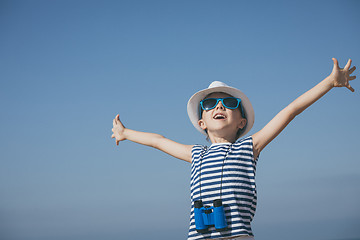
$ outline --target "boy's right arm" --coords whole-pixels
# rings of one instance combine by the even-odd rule
[[[191,162],[191,151],[193,146],[189,145],[181,144],[166,138],[163,136],[158,134],[152,133],[141,132],[125,128],[121,122],[118,114],[113,121],[112,138],[115,138],[117,146],[119,142],[124,140],[128,140],[144,145],[156,148],[176,158],[189,162]]]

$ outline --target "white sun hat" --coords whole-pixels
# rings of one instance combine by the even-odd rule
[[[254,111],[252,105],[249,100],[247,96],[241,91],[235,88],[229,86],[222,82],[218,81],[215,81],[210,84],[208,88],[197,92],[189,100],[187,106],[187,110],[190,120],[196,129],[203,134],[207,136],[206,130],[201,129],[198,123],[200,119],[200,101],[204,99],[207,96],[212,93],[218,92],[225,93],[234,97],[241,99],[241,104],[247,120],[247,124],[239,137],[243,136],[250,131],[254,123]]]

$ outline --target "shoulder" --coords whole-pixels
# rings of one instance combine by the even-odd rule
[[[202,151],[206,150],[208,147],[204,145],[198,144],[194,144],[196,145],[192,145],[191,151],[193,152]]]
[[[253,140],[252,136],[249,136],[247,137],[236,141],[233,145],[239,147],[252,147],[253,145]]]
[[[240,152],[248,157],[249,157],[255,161],[257,160],[258,156],[258,154],[257,154],[253,144],[253,136],[248,136],[248,137],[241,139],[234,143],[234,148],[235,152],[237,150],[240,154]]]
[[[191,150],[192,158],[196,157],[203,153],[207,151],[208,147],[204,145],[198,144],[196,144],[192,146]]]

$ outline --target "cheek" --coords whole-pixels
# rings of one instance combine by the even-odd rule
[[[243,119],[241,115],[240,111],[232,111],[230,115],[231,115],[231,117],[232,121],[233,121],[240,124],[241,123]]]
[[[234,119],[239,120],[237,119],[241,120],[241,114],[239,110],[238,109],[234,109],[234,110],[229,111],[229,115]]]
[[[211,114],[210,111],[204,111],[203,109],[202,115],[202,119],[205,120],[211,118]]]

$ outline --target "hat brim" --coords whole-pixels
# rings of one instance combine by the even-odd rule
[[[204,130],[199,126],[198,122],[200,119],[200,101],[204,99],[208,95],[212,93],[219,92],[225,93],[237,98],[241,98],[241,102],[247,121],[247,125],[242,133],[239,137],[243,136],[249,132],[252,127],[254,123],[254,111],[251,103],[247,96],[241,91],[235,88],[227,86],[218,86],[220,87],[215,87],[202,90],[194,94],[189,100],[187,106],[187,110],[190,120],[196,129],[200,132],[206,136],[208,136],[205,130]]]

